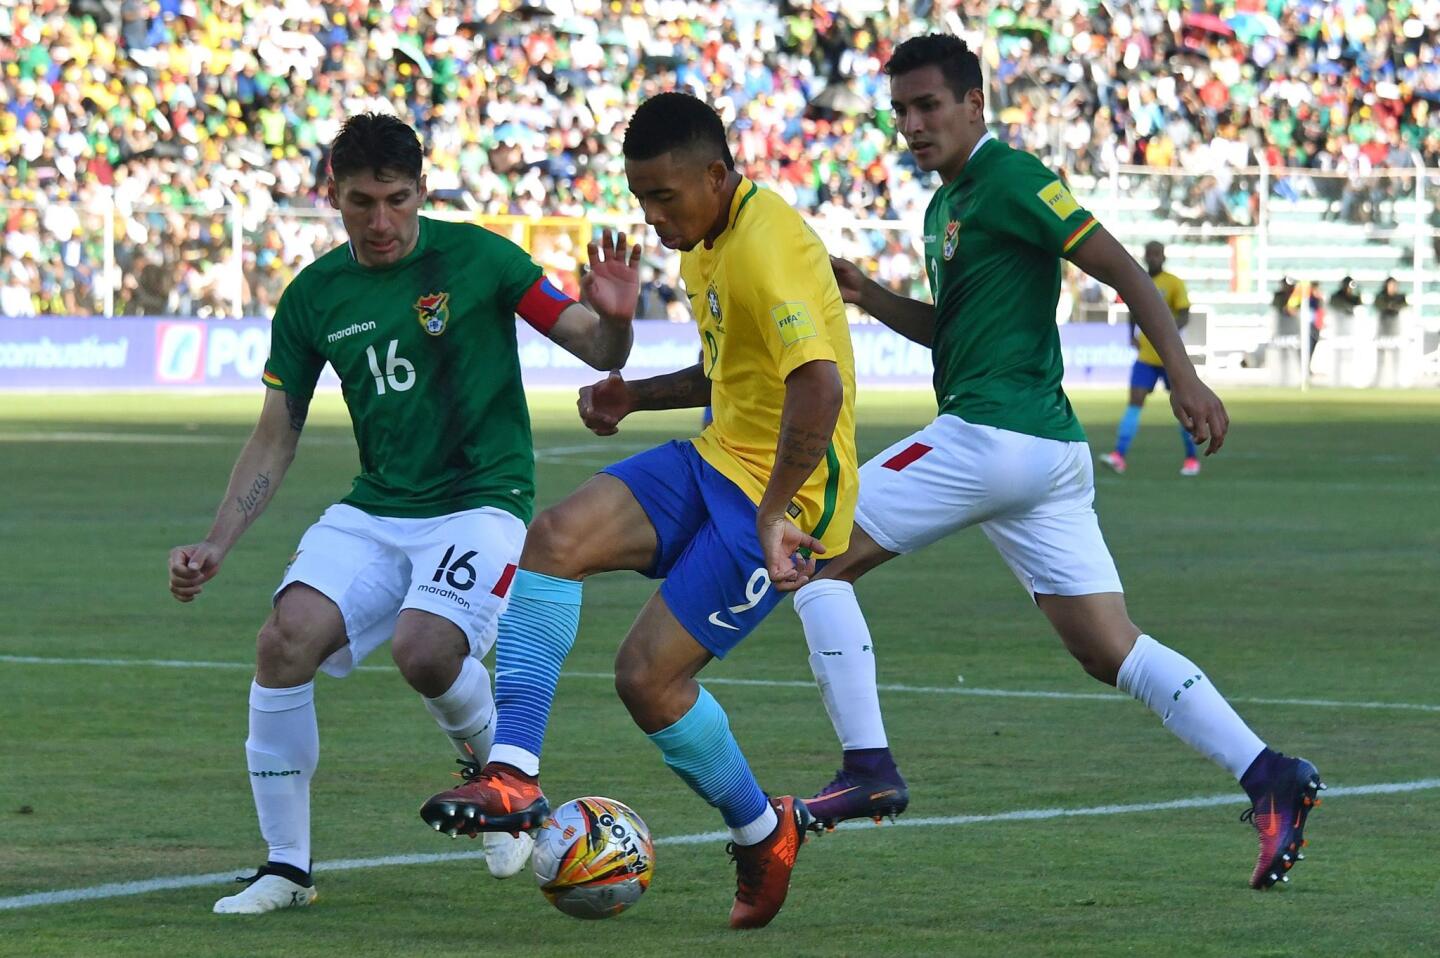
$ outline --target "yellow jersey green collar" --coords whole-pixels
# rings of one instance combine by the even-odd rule
[[[733,229],[746,205],[758,191],[758,186],[742,175],[741,179],[732,198],[730,218],[727,227],[727,231]]]

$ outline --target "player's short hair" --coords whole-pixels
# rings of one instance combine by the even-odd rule
[[[977,55],[971,51],[964,40],[949,34],[928,34],[907,39],[896,48],[884,68],[886,75],[893,77],[909,73],[927,66],[937,66],[958,102],[972,89],[983,89],[983,79]]]
[[[1156,240],[1150,240],[1145,243],[1144,250],[1148,252],[1151,249],[1158,249],[1162,254],[1165,249],[1163,242]]]
[[[331,145],[330,164],[331,175],[337,182],[344,177],[368,171],[378,179],[406,178],[418,181],[422,173],[423,153],[420,141],[414,129],[393,115],[368,112],[349,117]]]
[[[677,92],[667,92],[655,96],[642,103],[631,117],[623,143],[622,151],[627,160],[648,160],[676,150],[690,150],[708,161],[721,160],[729,170],[736,168],[722,121],[712,108],[703,101],[691,95]]]

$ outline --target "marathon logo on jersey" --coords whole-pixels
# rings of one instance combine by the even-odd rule
[[[958,220],[950,220],[947,224],[942,251],[943,257],[947,262],[951,260],[958,247],[958,238],[962,223]]]
[[[783,345],[789,346],[803,339],[816,336],[816,328],[805,304],[798,302],[780,303],[773,307],[770,312],[778,327]]]
[[[707,301],[710,312],[717,325],[723,326],[723,320],[717,288],[712,283],[707,290]]]
[[[353,323],[349,326],[329,333],[326,338],[328,343],[334,343],[350,336],[372,331],[376,329],[376,323],[372,321],[366,321],[362,323]]]
[[[439,336],[444,332],[450,317],[448,292],[440,292],[420,297],[414,305],[419,323],[430,336]]]
[[[1053,213],[1062,221],[1066,220],[1080,208],[1063,182],[1056,180],[1048,185],[1037,193],[1038,198],[1044,202],[1049,210]]]
[[[170,323],[162,322],[156,326],[156,361],[155,372],[156,382],[164,384],[199,383],[205,380],[206,328],[202,323]]]

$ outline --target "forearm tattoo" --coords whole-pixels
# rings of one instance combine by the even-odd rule
[[[631,383],[630,390],[636,409],[655,410],[686,408],[706,405],[710,402],[711,385],[699,364],[681,371]]]
[[[265,473],[259,473],[246,493],[236,499],[238,511],[248,519],[252,517],[258,512],[266,497],[267,491],[271,484],[269,475]]]
[[[308,413],[310,398],[303,398],[287,393],[285,397],[287,413],[292,430],[299,432],[303,429]]]
[[[823,458],[831,440],[831,434],[791,426],[782,428],[778,449],[780,463],[786,466],[799,468],[811,473]]]

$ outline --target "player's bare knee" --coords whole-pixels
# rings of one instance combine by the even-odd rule
[[[617,694],[633,716],[638,709],[643,709],[648,700],[651,689],[649,682],[649,673],[640,661],[632,657],[621,654],[616,659],[614,675],[614,683]]]
[[[541,512],[527,529],[521,564],[526,570],[560,578],[579,579],[590,570],[583,567],[582,553],[586,540],[583,524],[577,511],[565,508],[563,504]]]
[[[289,687],[303,684],[313,678],[319,662],[316,651],[301,631],[288,626],[273,615],[262,627],[257,636],[257,672],[264,684],[270,684],[274,687]]]
[[[434,644],[427,642],[423,636],[397,634],[392,641],[391,657],[399,672],[413,688],[432,698],[444,693],[449,684],[438,688],[443,682],[444,663]]]

